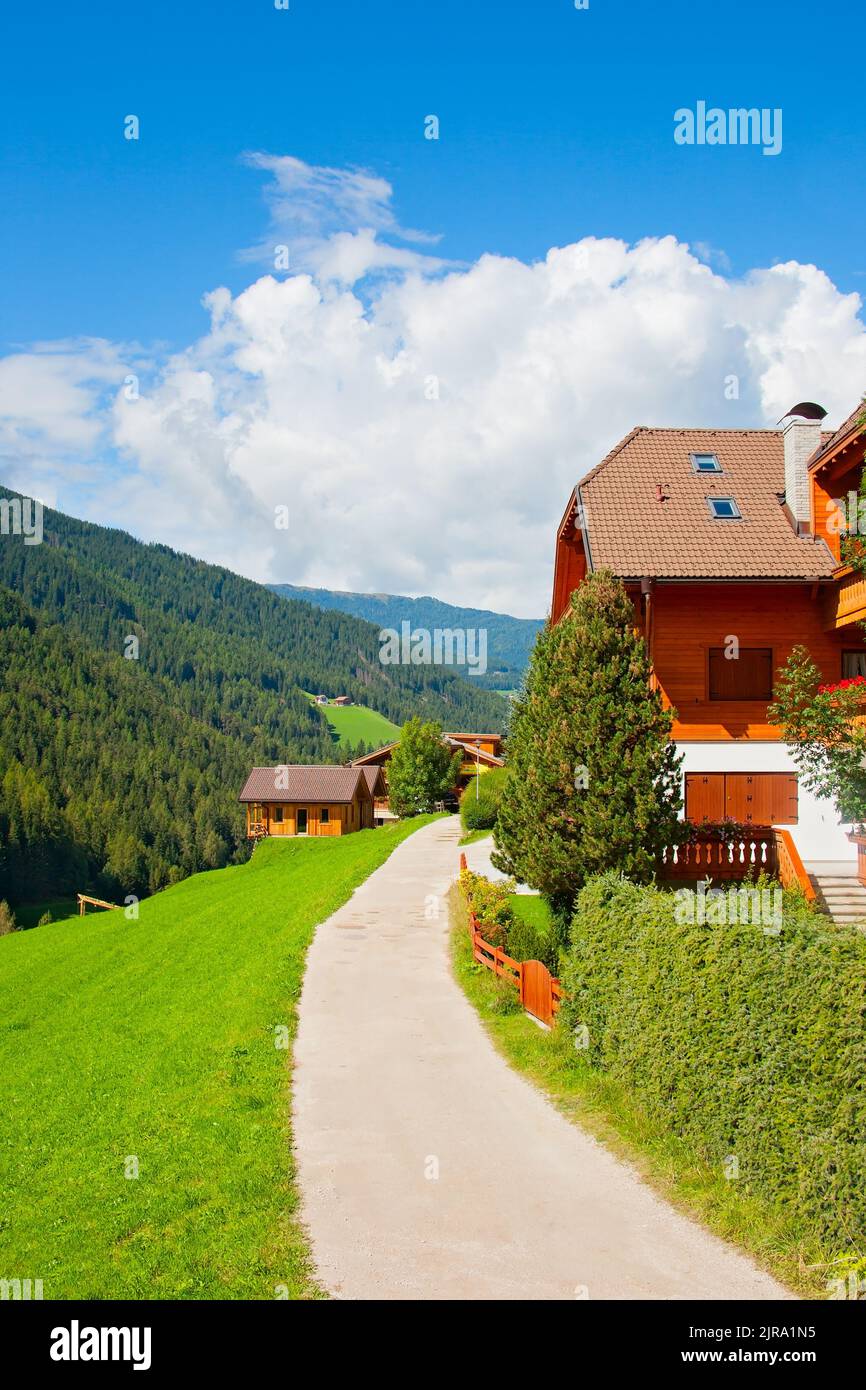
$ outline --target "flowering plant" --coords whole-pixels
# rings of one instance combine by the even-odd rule
[[[838,682],[818,686],[817,694],[823,694],[833,693],[837,691],[859,686],[866,687],[866,676],[856,676],[851,678],[846,678]]]

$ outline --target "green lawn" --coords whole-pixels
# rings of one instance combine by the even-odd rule
[[[511,908],[515,915],[530,924],[544,937],[548,937],[552,924],[550,910],[544,898],[535,894],[511,894],[508,900]]]
[[[320,708],[335,733],[339,746],[356,745],[363,740],[367,744],[376,747],[385,745],[399,738],[400,728],[378,712],[360,705],[336,706],[330,704]]]
[[[432,816],[335,839],[264,841],[249,863],[196,876],[143,902],[137,923],[116,912],[95,913],[0,938],[0,1063],[4,1089],[0,1121],[0,1270],[4,1277],[42,1278],[45,1298],[251,1298],[316,1297],[305,1242],[297,1224],[289,1127],[290,1051],[276,1046],[281,1027],[293,1038],[304,956],[316,924],[335,911],[404,838]],[[139,1177],[125,1177],[125,1164],[137,1162]]]

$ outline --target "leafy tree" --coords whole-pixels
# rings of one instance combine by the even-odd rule
[[[548,625],[537,641],[523,692],[515,702],[509,736],[509,774],[498,813],[494,865],[546,894],[555,906],[570,903],[588,876],[613,868],[641,882],[651,879],[659,850],[681,838],[679,758],[669,739],[674,712],[664,709],[658,692],[650,689],[650,668],[645,644],[635,630],[635,611],[622,583],[608,570],[596,571],[572,595],[570,611],[553,627]]]
[[[860,823],[866,819],[866,727],[854,721],[862,709],[864,685],[842,686],[834,690],[820,689],[821,673],[804,646],[796,646],[779,676],[776,701],[769,706],[769,720],[781,729],[784,740],[791,745],[792,756],[807,790],[832,800],[842,821]]]
[[[441,726],[432,721],[424,722],[416,716],[404,725],[398,746],[394,749],[388,768],[389,803],[394,813],[401,816],[420,811],[431,811],[436,803],[450,793],[456,784],[463,756],[459,751],[452,754],[450,747],[443,741]]]

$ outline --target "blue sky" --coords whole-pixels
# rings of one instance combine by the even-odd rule
[[[401,221],[442,233],[441,252],[468,261],[488,250],[530,260],[588,233],[634,239],[668,233],[724,252],[734,272],[788,258],[819,262],[842,290],[864,287],[863,181],[853,173],[864,132],[862,87],[845,60],[866,48],[863,10],[838,1],[727,0],[725,4],[596,0],[579,13],[570,0],[439,0],[434,4],[397,0],[292,0],[286,13],[263,1],[72,5],[51,1],[6,10],[2,102],[2,340],[7,345],[77,334],[177,343],[205,326],[197,297],[216,283],[239,289],[249,276],[236,254],[261,231],[260,179],[239,161],[247,148],[294,155],[314,164],[368,166],[393,182]],[[698,101],[784,109],[784,149],[777,159],[757,150],[676,149],[672,141],[672,111]],[[138,113],[143,129],[138,144],[122,140],[123,116]],[[421,139],[424,115],[439,114],[442,138],[436,143]]]
[[[866,389],[866,330],[858,297],[866,288],[860,160],[865,123],[860,75],[866,20],[847,3],[594,0],[582,11],[571,0],[291,1],[287,12],[268,1],[74,5],[47,0],[4,15],[0,126],[0,480],[71,512],[217,560],[257,579],[418,594],[537,616],[548,604],[553,531],[572,484],[635,424],[772,425],[795,399],[821,399],[837,422]],[[674,112],[707,105],[782,109],[782,149],[676,145]],[[481,534],[454,499],[482,496],[490,524]],[[273,247],[291,244],[291,271],[274,269]],[[274,510],[289,507],[293,525],[275,535]],[[124,140],[124,117],[139,117],[140,139]],[[439,140],[424,139],[425,116],[439,117]],[[358,544],[387,527],[388,545]]]

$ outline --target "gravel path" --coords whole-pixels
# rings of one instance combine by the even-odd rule
[[[333,1296],[352,1299],[772,1299],[792,1297],[752,1262],[654,1195],[635,1172],[561,1115],[498,1055],[449,969],[446,893],[457,871],[459,824],[456,817],[426,826],[406,840],[335,915],[319,927],[308,956],[295,1053],[294,1129],[302,1205],[320,1280]]]

